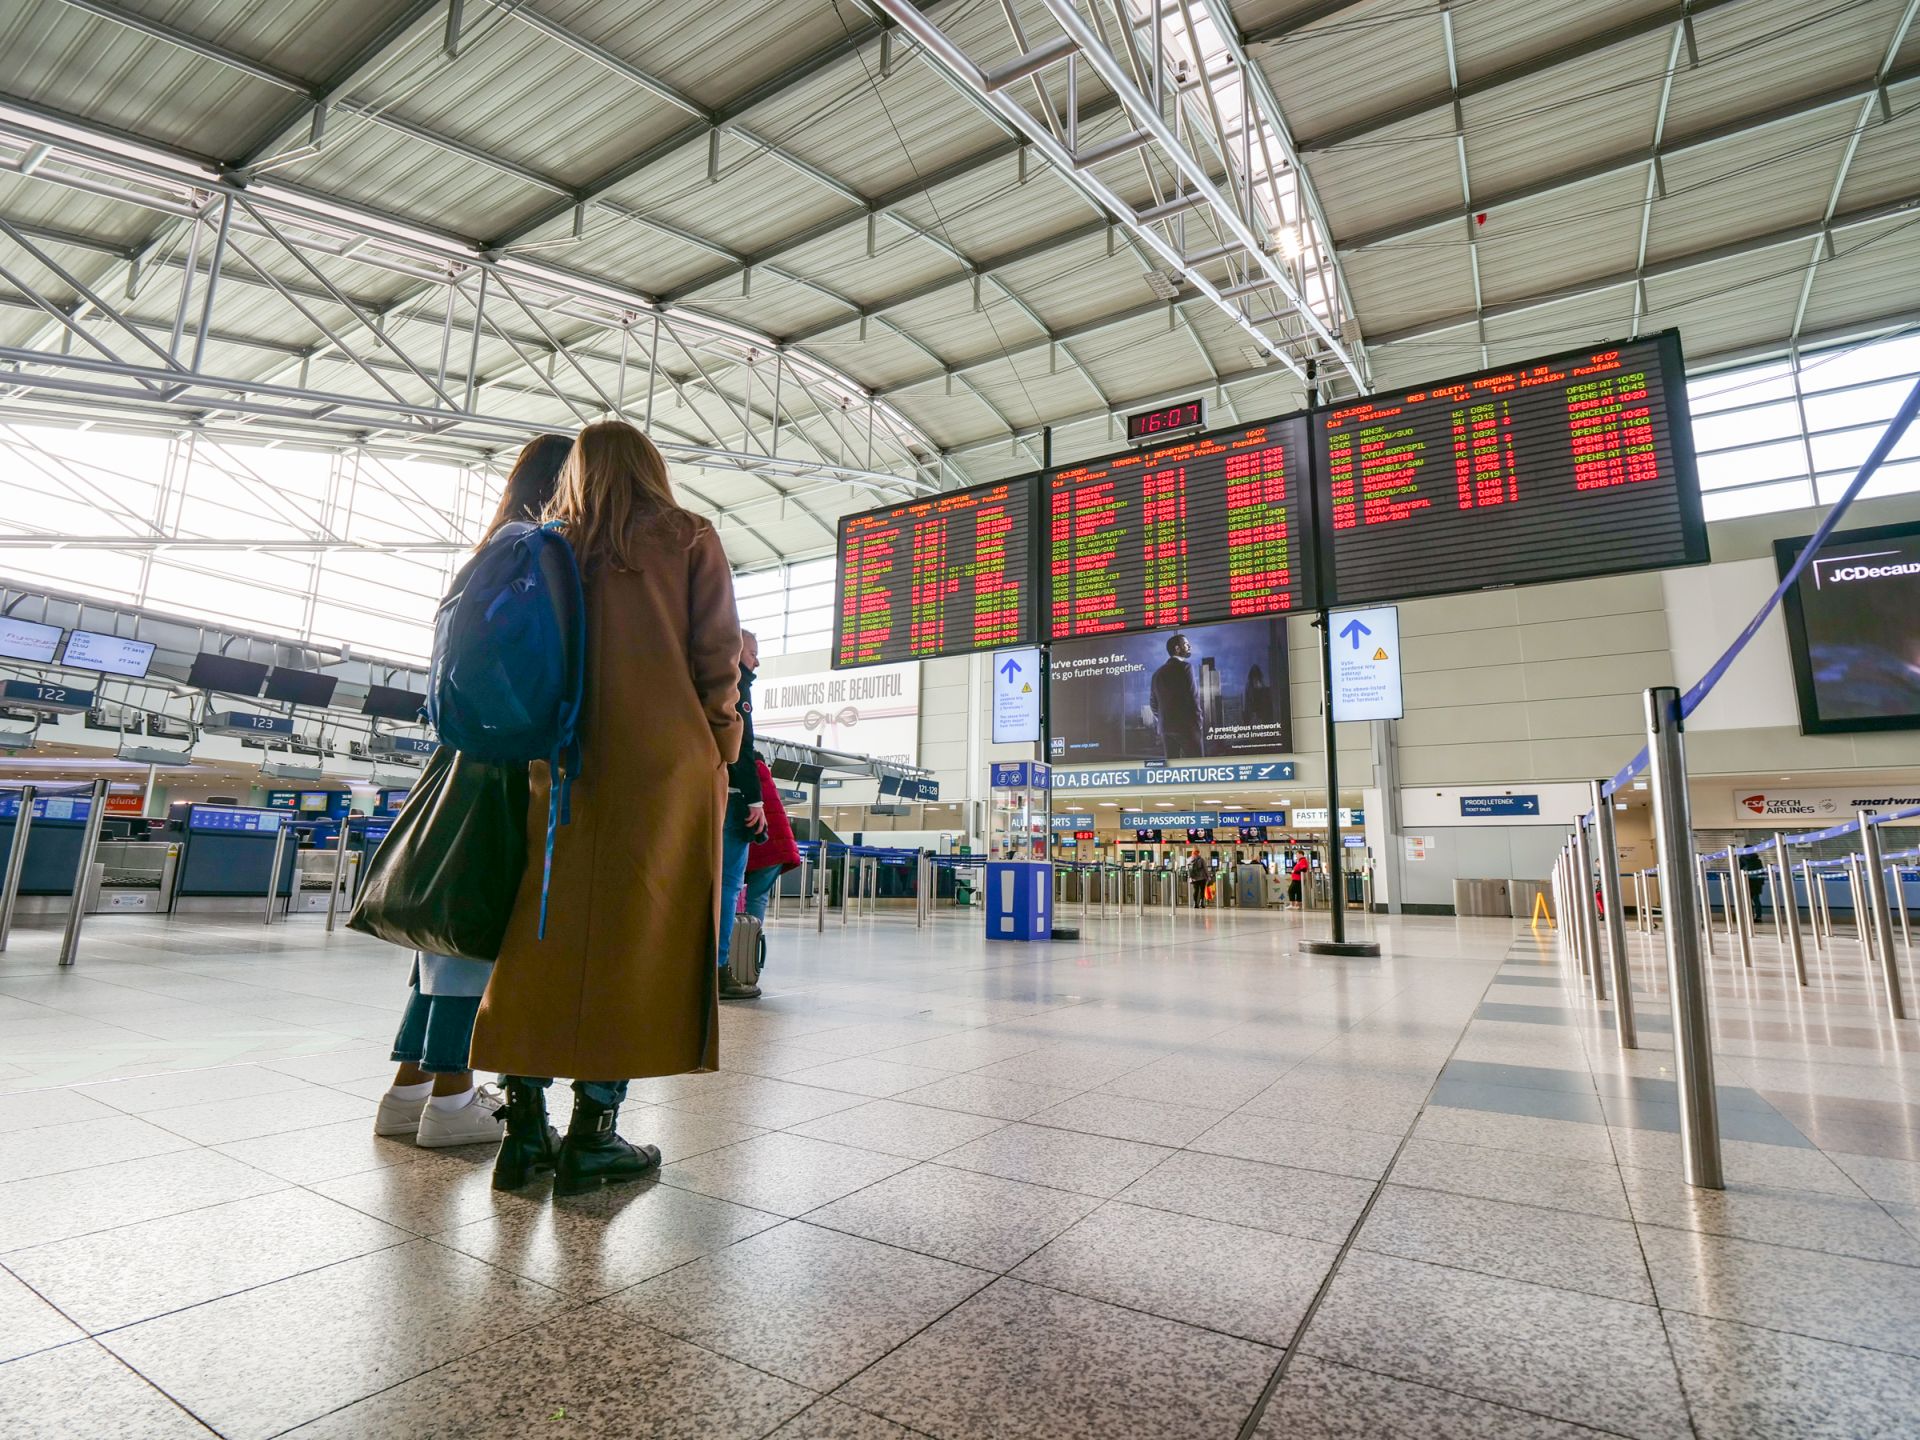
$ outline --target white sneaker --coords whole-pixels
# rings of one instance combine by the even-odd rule
[[[483,1085],[476,1088],[465,1106],[451,1111],[427,1105],[418,1122],[416,1144],[426,1148],[440,1148],[482,1143],[496,1143],[501,1139],[505,1097],[500,1089],[492,1085]]]
[[[381,1098],[377,1112],[375,1130],[377,1136],[413,1136],[418,1129],[423,1114],[428,1107],[426,1097],[416,1100],[399,1099],[389,1094]]]

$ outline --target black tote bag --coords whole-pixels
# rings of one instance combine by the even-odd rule
[[[527,766],[476,761],[443,745],[436,751],[368,867],[348,927],[396,945],[478,961],[496,961],[526,864]]]

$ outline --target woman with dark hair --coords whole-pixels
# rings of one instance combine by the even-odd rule
[[[736,707],[741,642],[729,563],[713,526],[678,505],[660,454],[640,430],[611,420],[581,431],[545,517],[563,522],[582,573],[588,609],[582,765],[571,789],[571,822],[556,829],[545,937],[538,936],[543,866],[529,863],[476,1021],[473,1062],[503,1073],[507,1123],[492,1184],[510,1190],[551,1169],[557,1196],[650,1176],[661,1162],[656,1146],[629,1144],[615,1129],[629,1079],[717,1069],[717,971],[722,828],[728,785],[727,766],[739,753],[743,725]],[[550,779],[545,762],[531,765],[527,853],[539,856],[545,848]],[[555,1074],[574,1077],[575,1105],[564,1142],[546,1124],[545,1092]]]
[[[421,952],[416,955],[409,997],[391,1057],[400,1066],[376,1113],[376,1135],[413,1135],[420,1146],[435,1148],[498,1141],[503,1096],[494,1086],[475,1086],[468,1061],[475,1016],[492,967],[486,962]],[[519,454],[504,484],[502,499],[480,544],[510,521],[536,521],[552,499],[560,472],[573,443],[567,436],[542,435],[529,442]]]

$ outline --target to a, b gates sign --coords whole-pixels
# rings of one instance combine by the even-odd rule
[[[1122,767],[1079,770],[1057,769],[1053,772],[1053,788],[1057,791],[1140,788],[1289,782],[1295,778],[1296,765],[1289,761],[1270,762]]]

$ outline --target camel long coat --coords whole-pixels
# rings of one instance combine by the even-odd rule
[[[536,937],[550,780],[544,762],[532,765],[527,865],[510,923],[478,1014],[472,1046],[473,1066],[510,1074],[610,1081],[714,1069],[718,1065],[716,944],[727,763],[738,753],[742,728],[736,709],[740,636],[728,563],[718,536],[705,520],[645,526],[645,561],[628,572],[609,568],[585,576],[589,617],[581,772],[571,788],[572,821],[557,830],[545,939]]]

